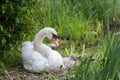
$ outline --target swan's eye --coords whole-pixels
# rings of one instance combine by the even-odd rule
[[[56,38],[57,40],[58,36],[57,35],[52,33],[52,38]]]

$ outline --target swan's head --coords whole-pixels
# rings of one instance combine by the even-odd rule
[[[76,61],[77,58],[76,58],[75,54],[71,53],[70,58],[72,60]]]
[[[57,46],[59,46],[58,40],[58,36],[56,30],[52,28],[48,27],[44,28],[42,30],[44,33],[45,37],[47,37],[51,40],[52,40],[53,43]]]

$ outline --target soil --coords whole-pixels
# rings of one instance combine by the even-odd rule
[[[58,79],[56,80],[69,80],[67,79],[71,77],[69,73],[68,74],[68,70],[62,71],[53,71],[49,73],[44,72],[38,73],[32,73],[25,70],[22,65],[19,65],[6,71],[4,73],[0,74],[0,80],[52,80],[50,79],[54,80]],[[71,72],[74,73],[74,69],[71,69]]]

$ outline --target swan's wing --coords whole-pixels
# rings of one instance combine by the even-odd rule
[[[50,65],[47,64],[47,59],[44,57],[38,52],[33,49],[33,44],[30,42],[24,42],[22,45],[22,55],[24,68],[30,71],[33,71],[38,72],[39,70],[43,70]]]
[[[49,55],[50,54],[48,58],[49,68],[54,69],[52,70],[56,69],[60,69],[62,65],[62,69],[65,69],[66,67],[63,62],[62,56],[57,52],[57,51],[54,50],[50,51]]]
[[[32,42],[28,41],[22,43],[22,48],[21,52],[23,59],[26,58],[27,60],[27,56],[32,55],[30,54],[34,53]]]
[[[33,48],[33,42],[27,41],[22,43],[22,48],[26,47]]]
[[[43,62],[45,58],[38,52],[34,50],[33,45],[33,43],[28,41],[27,42],[23,42],[22,45],[22,57],[26,59],[27,60],[28,59],[37,61],[35,60],[41,60],[42,61],[43,59]]]

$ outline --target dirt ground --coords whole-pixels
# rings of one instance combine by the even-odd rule
[[[68,80],[68,78],[72,77],[73,76],[75,75],[70,76],[72,75],[69,74],[69,70],[68,69],[64,71],[53,71],[49,73],[44,72],[40,73],[32,73],[25,70],[22,65],[19,65],[19,66],[12,68],[4,72],[5,73],[0,74],[0,80],[56,80],[54,79],[61,80]],[[74,71],[73,69],[69,69],[71,70],[71,74],[75,72]]]

